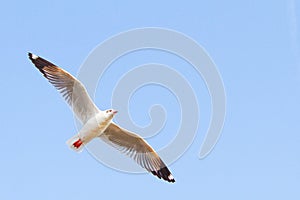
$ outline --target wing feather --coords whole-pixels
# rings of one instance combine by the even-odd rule
[[[105,131],[99,137],[107,143],[114,147],[123,153],[134,159],[139,165],[159,178],[162,178],[167,181],[171,182],[175,182],[175,181],[171,173],[165,164],[162,160],[150,145],[143,139],[139,136],[120,127],[113,123],[111,123]]]
[[[28,53],[29,58],[35,66],[62,95],[66,101],[71,107],[77,118],[84,124],[100,110],[97,107],[91,99],[82,83],[70,74],[64,70],[60,68],[54,64],[42,58],[31,53]]]

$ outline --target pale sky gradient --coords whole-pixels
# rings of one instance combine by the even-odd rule
[[[294,13],[291,14],[291,0],[243,1],[189,1],[182,3],[171,1],[152,1],[143,3],[139,1],[84,1],[76,3],[72,1],[29,1],[5,1],[1,3],[0,13],[1,35],[0,39],[2,64],[0,78],[1,100],[1,153],[2,163],[0,167],[1,179],[0,183],[1,199],[11,200],[20,199],[130,199],[228,199],[233,200],[274,199],[300,199],[300,170],[300,90],[299,55],[294,51],[299,48],[299,3],[294,1]],[[191,84],[196,84],[195,89],[201,112],[199,130],[193,144],[183,156],[170,166],[177,182],[173,184],[168,184],[148,174],[131,174],[118,172],[101,164],[85,151],[79,155],[70,151],[65,144],[66,140],[77,132],[71,112],[56,90],[47,82],[28,60],[26,52],[31,51],[52,61],[75,75],[86,57],[97,45],[111,36],[130,29],[143,27],[158,27],[167,28],[182,32],[192,38],[205,48],[216,64],[222,76],[227,96],[227,115],[222,135],[217,145],[209,156],[202,160],[197,157],[209,120],[209,96],[201,78],[190,74]],[[186,71],[189,66],[177,57],[158,51],[133,53],[117,61],[109,73],[116,74],[119,65],[128,69],[144,63],[155,62],[167,64],[179,70]],[[152,95],[146,96],[138,92],[130,102],[132,117],[140,126],[147,124],[149,119],[144,117],[152,98],[160,98],[159,94],[167,92],[160,88],[148,88]],[[163,136],[160,134],[148,140],[155,148],[163,147],[173,136],[176,129],[178,117],[176,113],[171,115]],[[96,104],[101,108],[109,107],[111,86],[107,75],[102,81],[108,88],[99,88],[96,95]],[[167,103],[166,109],[175,109],[176,102],[171,95],[169,100],[161,99],[160,103]]]

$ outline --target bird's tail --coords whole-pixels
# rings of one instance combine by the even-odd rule
[[[76,135],[74,136],[68,140],[67,140],[66,144],[73,150],[77,152],[81,152],[83,149],[84,145],[82,141],[79,137],[80,136]]]

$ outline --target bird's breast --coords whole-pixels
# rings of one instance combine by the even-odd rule
[[[111,121],[110,119],[106,119],[106,118],[100,115],[101,116],[96,116],[90,119],[82,128],[79,133],[80,138],[86,143],[90,141],[94,138],[99,136],[102,132],[103,133],[110,123]]]

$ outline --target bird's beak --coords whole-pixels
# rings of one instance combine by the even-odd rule
[[[114,109],[113,114],[117,114],[118,112],[119,111],[115,110]]]

